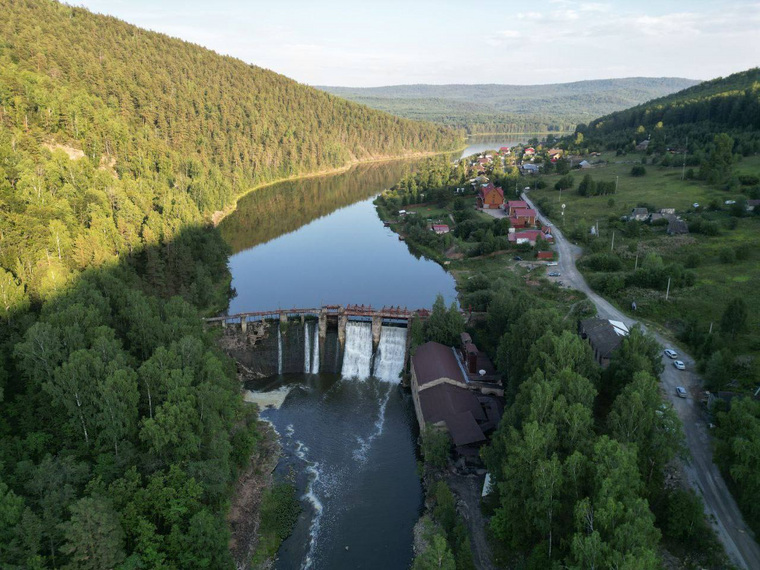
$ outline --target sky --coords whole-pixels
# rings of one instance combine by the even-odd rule
[[[760,65],[760,1],[670,0],[636,0],[601,2],[558,0],[537,1],[381,0],[77,0],[73,3],[99,13],[112,15],[139,26],[174,36],[277,72],[306,84],[360,87],[421,83],[467,83],[538,84],[634,76],[710,79]]]

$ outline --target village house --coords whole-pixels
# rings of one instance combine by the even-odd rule
[[[515,208],[510,217],[510,221],[512,228],[522,228],[531,227],[536,224],[537,212],[530,208]]]
[[[536,153],[535,149],[532,147],[528,147],[524,150],[523,154],[526,156],[534,156]]]
[[[504,197],[502,188],[494,186],[493,183],[489,183],[480,187],[477,199],[477,207],[484,209],[496,209],[501,208],[504,202]]]
[[[499,154],[506,156],[510,155],[511,153],[511,151],[509,147],[503,146],[499,149]]]
[[[629,220],[646,221],[649,217],[649,213],[647,208],[634,208],[629,216]]]
[[[554,257],[554,253],[551,251],[538,251],[536,255],[538,261],[539,260],[552,260]]]
[[[539,166],[534,164],[521,164],[520,168],[524,175],[525,174],[538,174],[539,172]]]
[[[416,416],[421,430],[430,425],[448,432],[458,455],[477,461],[478,449],[487,439],[487,435],[496,429],[503,411],[503,406],[498,396],[499,389],[488,391],[479,386],[483,382],[473,382],[467,372],[467,365],[474,364],[477,368],[479,352],[467,335],[463,335],[461,351],[462,357],[454,348],[435,342],[429,342],[417,347],[411,363],[411,387]]]
[[[636,145],[636,150],[642,151],[646,151],[648,148],[650,141],[649,139],[645,139]]]
[[[563,150],[561,149],[555,148],[551,148],[547,153],[547,154],[552,162],[554,162],[562,156]]]
[[[506,202],[504,208],[507,213],[507,215],[511,217],[517,209],[529,209],[527,202],[520,200],[510,200]]]
[[[581,338],[588,341],[594,353],[594,358],[601,367],[605,368],[609,365],[612,354],[620,345],[624,337],[629,334],[629,329],[623,322],[596,318],[590,318],[579,321],[579,334]]]
[[[530,230],[516,231],[511,227],[508,236],[508,241],[517,245],[526,244],[526,243],[532,246],[536,245],[538,239],[543,239],[549,242],[553,241],[551,234],[547,234],[540,230]]]
[[[592,166],[588,161],[584,160],[580,162],[578,166],[582,169],[588,169],[592,167]]]
[[[432,229],[436,234],[441,235],[446,234],[450,232],[450,229],[448,225],[444,224],[434,224],[433,226],[432,224]]]

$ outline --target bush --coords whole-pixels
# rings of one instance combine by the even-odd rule
[[[424,461],[434,468],[442,469],[446,467],[448,461],[451,444],[451,439],[447,433],[430,425],[427,425],[421,435],[421,449]]]
[[[568,189],[572,188],[574,184],[574,179],[572,175],[565,175],[557,181],[554,186],[555,190]]]
[[[603,271],[610,272],[622,270],[622,261],[616,255],[609,253],[598,253],[583,258],[582,265],[592,271]]]
[[[720,262],[724,264],[731,264],[735,263],[736,259],[736,255],[734,250],[728,247],[726,247],[721,249],[719,256]]]
[[[625,288],[626,283],[624,275],[619,273],[601,273],[592,275],[589,279],[589,285],[595,290],[606,295],[613,295]]]
[[[631,170],[631,176],[636,177],[640,177],[645,175],[646,173],[646,168],[642,165],[635,165]]]

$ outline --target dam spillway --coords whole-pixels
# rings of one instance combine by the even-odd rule
[[[280,318],[254,321],[240,320],[240,326],[224,326],[221,341],[222,348],[237,362],[245,379],[265,378],[289,374],[315,375],[321,373],[335,374],[345,378],[364,380],[374,377],[386,382],[398,383],[405,364],[407,349],[407,324],[401,318],[388,323],[377,317],[370,319],[363,317],[351,318],[343,315],[339,318],[319,319],[298,317],[294,319]]]

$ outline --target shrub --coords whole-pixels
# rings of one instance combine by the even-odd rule
[[[622,261],[616,255],[609,253],[598,253],[583,258],[582,265],[592,271],[605,271],[610,272],[622,270]]]
[[[646,170],[644,166],[642,165],[635,165],[631,170],[631,176],[636,177],[640,177],[645,175],[646,174]]]
[[[421,435],[421,449],[423,457],[426,463],[433,467],[442,469],[446,467],[448,461],[451,444],[450,437],[446,432],[429,425],[427,425]]]
[[[719,256],[720,262],[724,264],[731,264],[735,263],[736,259],[736,255],[734,250],[728,247],[726,247],[721,249]]]

